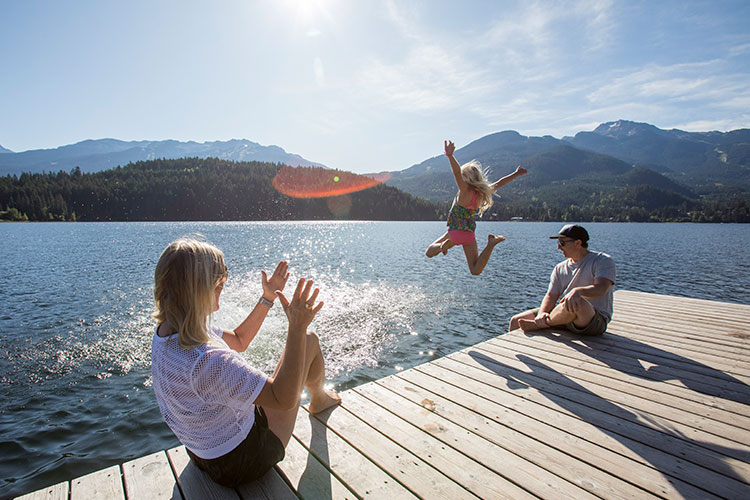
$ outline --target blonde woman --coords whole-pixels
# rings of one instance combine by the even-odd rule
[[[429,246],[425,252],[427,257],[431,258],[441,253],[446,254],[449,249],[457,245],[463,246],[469,269],[472,275],[480,275],[487,264],[494,248],[497,244],[505,240],[505,236],[488,235],[488,242],[483,251],[479,255],[475,234],[476,223],[474,217],[477,212],[481,215],[492,206],[494,192],[503,186],[528,172],[519,165],[513,173],[506,176],[493,183],[489,183],[479,161],[473,160],[461,166],[454,158],[455,145],[450,141],[444,141],[445,154],[449,159],[451,167],[458,189],[458,193],[453,202],[447,222],[448,231]]]
[[[155,274],[155,318],[158,324],[152,343],[152,371],[154,392],[164,420],[186,448],[191,459],[215,481],[226,486],[235,486],[258,478],[284,457],[284,450],[292,434],[303,387],[310,391],[310,412],[320,412],[340,402],[338,394],[324,389],[324,363],[317,336],[306,329],[324,304],[316,301],[319,292],[311,280],[300,279],[290,301],[282,293],[289,276],[287,262],[280,262],[270,278],[262,271],[262,296],[245,320],[235,330],[222,330],[208,321],[212,313],[219,309],[220,297],[228,274],[222,251],[210,244],[193,238],[180,238],[166,247],[157,264]],[[288,318],[288,333],[284,350],[274,372],[270,377],[253,367],[241,354],[254,338],[277,297]]]

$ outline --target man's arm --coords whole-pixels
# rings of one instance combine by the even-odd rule
[[[547,292],[544,297],[541,303],[540,308],[535,318],[541,318],[549,315],[549,314],[554,308],[556,304],[560,294],[554,294],[550,292]]]
[[[572,289],[562,300],[560,304],[564,304],[566,310],[573,311],[577,305],[577,303],[585,297],[597,297],[605,295],[614,283],[610,280],[606,278],[595,278],[593,284]]]
[[[581,287],[577,287],[568,294],[568,298],[573,292],[578,291],[581,296],[588,297],[597,297],[605,295],[610,287],[614,285],[612,281],[606,278],[595,278],[593,284],[591,285]]]

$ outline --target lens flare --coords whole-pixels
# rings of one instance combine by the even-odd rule
[[[280,192],[288,196],[298,198],[312,198],[338,196],[367,189],[390,179],[391,175],[387,173],[362,175],[341,171],[333,171],[318,167],[298,167],[282,166],[272,181],[272,185]]]

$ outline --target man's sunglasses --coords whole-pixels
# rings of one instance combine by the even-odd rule
[[[558,239],[558,244],[559,242],[560,247],[564,247],[567,243],[577,241],[574,239],[560,239],[562,238]]]

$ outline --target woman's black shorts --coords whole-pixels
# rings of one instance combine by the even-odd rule
[[[235,449],[220,457],[212,459],[205,459],[198,457],[188,449],[187,452],[192,461],[202,470],[206,472],[214,481],[225,486],[232,487],[255,480],[261,477],[272,467],[283,459],[285,455],[284,446],[277,436],[269,429],[266,415],[262,408],[256,404],[255,409],[255,421],[248,435]]]

